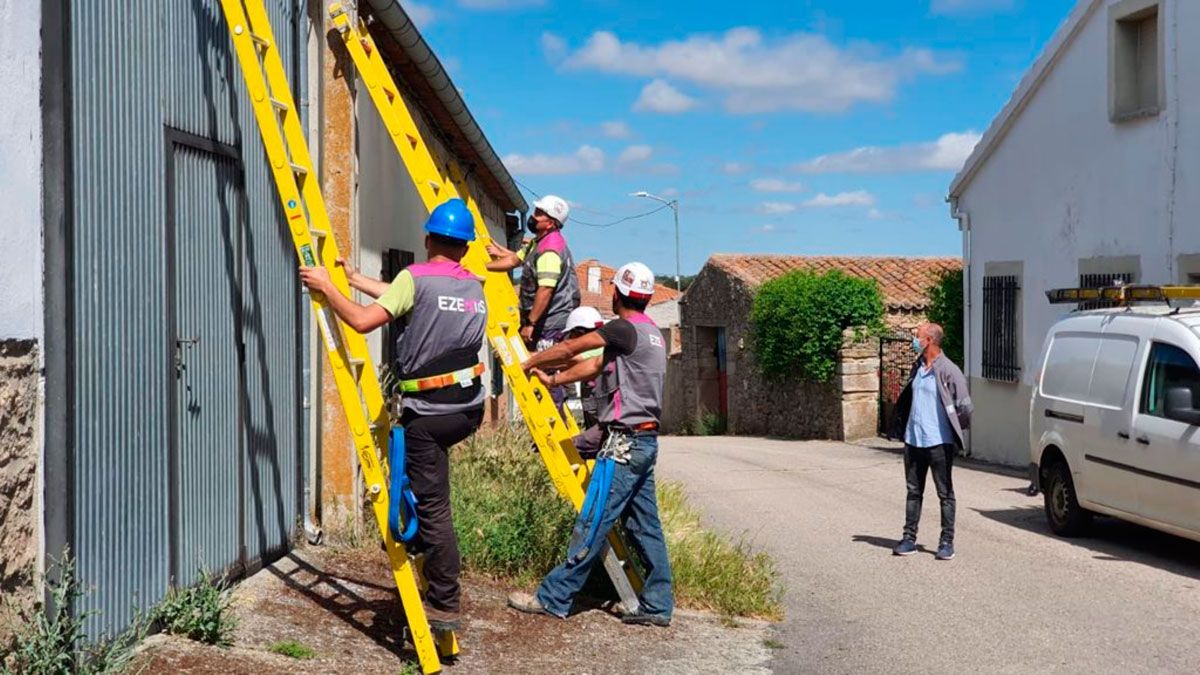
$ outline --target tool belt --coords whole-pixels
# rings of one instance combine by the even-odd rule
[[[419,378],[401,380],[399,384],[402,392],[411,393],[434,390],[457,385],[463,388],[472,387],[475,379],[481,377],[485,371],[484,363],[479,363],[474,366],[439,375]]]
[[[612,423],[605,425],[606,430],[613,432],[622,432],[626,434],[632,434],[658,431],[659,427],[659,423],[655,421],[650,421],[629,426],[617,423]]]

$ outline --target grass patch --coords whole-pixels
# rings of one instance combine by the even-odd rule
[[[769,638],[763,640],[763,645],[767,648],[773,650],[780,650],[784,648],[784,644],[777,640]]]
[[[563,559],[575,515],[567,502],[558,496],[539,457],[531,451],[531,439],[523,429],[505,428],[493,431],[483,430],[452,451],[452,509],[465,569],[522,584],[533,584]],[[701,528],[699,513],[686,502],[681,484],[660,482],[658,500],[672,565],[677,603],[683,606],[714,611],[729,619],[740,616],[776,620],[782,617],[782,590],[773,561],[766,553],[754,552],[745,540],[734,541]]]
[[[698,511],[687,502],[682,484],[667,482],[659,484],[658,495],[659,510],[668,544],[677,601],[681,605],[714,611],[728,617],[740,616],[777,620],[782,618],[782,588],[774,562],[766,553],[753,551],[744,539],[732,540],[702,528]]]
[[[313,649],[302,643],[294,640],[282,640],[271,645],[267,650],[273,653],[299,660],[309,660],[316,657],[316,653]]]
[[[215,578],[206,570],[202,570],[198,584],[187,588],[172,588],[150,615],[168,633],[185,637],[195,641],[220,646],[229,646],[232,642],[232,636],[238,622],[231,609],[232,591],[225,583]]]
[[[14,608],[18,626],[9,644],[0,644],[0,673],[34,673],[50,675],[126,673],[132,662],[132,649],[145,635],[146,623],[139,614],[130,628],[113,638],[104,636],[94,639],[86,633],[85,624],[97,612],[85,612],[75,617],[68,609],[88,594],[81,588],[75,575],[74,562],[68,555],[59,560],[48,560],[51,573],[45,576],[44,583],[52,601],[49,607],[41,600],[28,607]]]
[[[537,582],[564,557],[574,518],[572,507],[558,495],[539,456],[531,450],[532,439],[524,429],[508,427],[495,430],[482,430],[454,449],[451,462],[452,510],[464,567],[472,571],[525,584]]]

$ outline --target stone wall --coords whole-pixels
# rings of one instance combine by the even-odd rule
[[[38,557],[40,529],[37,498],[37,470],[39,454],[39,357],[37,343],[33,340],[2,340],[0,344],[0,598],[11,599],[24,606],[32,602],[34,595],[33,578]],[[0,608],[0,645],[6,641],[11,628],[5,608]]]
[[[724,330],[726,353],[727,428],[729,434],[818,439],[855,439],[876,435],[878,415],[878,341],[871,340],[844,348],[837,376],[829,383],[806,382],[792,376],[770,377],[761,370],[751,348],[752,332],[749,319],[754,289],[712,267],[705,267],[681,300],[683,353],[669,361],[663,429],[672,434],[693,426],[702,414],[716,412],[711,385],[703,383],[704,361],[712,359],[714,329]]]

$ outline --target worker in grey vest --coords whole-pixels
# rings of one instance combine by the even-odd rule
[[[531,356],[522,366],[545,383],[569,383],[599,376],[597,390],[602,398],[600,417],[604,438],[597,465],[608,457],[615,461],[611,484],[595,524],[586,522],[587,514],[582,512],[576,522],[566,560],[548,574],[535,594],[515,593],[509,596],[509,605],[521,611],[566,618],[595,563],[606,549],[605,537],[619,519],[642,558],[647,573],[637,609],[622,616],[625,623],[668,626],[673,610],[671,570],[656,501],[655,470],[667,355],[660,329],[643,313],[655,289],[653,273],[643,264],[634,262],[621,267],[614,278],[613,312],[619,317],[595,331]],[[597,348],[604,349],[601,365],[590,359],[555,375],[547,375],[540,367]]]
[[[407,315],[408,321],[395,363],[403,396],[401,417],[407,454],[407,471],[416,500],[418,536],[408,550],[425,554],[424,575],[429,587],[424,597],[430,626],[438,630],[457,630],[460,621],[459,550],[451,518],[448,449],[471,435],[482,421],[485,392],[481,379],[485,369],[479,358],[486,326],[486,310],[481,280],[459,264],[475,234],[474,218],[461,199],[452,199],[434,209],[425,225],[428,262],[408,266],[389,284],[348,269],[350,285],[378,300],[363,306],[340,294],[323,267],[301,268],[301,279],[311,290],[323,293],[341,320],[360,333],[367,333],[399,317]]]
[[[569,205],[560,197],[549,195],[534,202],[534,212],[529,216],[526,226],[534,236],[519,252],[510,251],[492,242],[486,249],[493,260],[486,265],[488,270],[506,272],[521,266],[519,305],[522,324],[520,334],[529,348],[540,351],[559,342],[565,337],[568,316],[580,303],[580,292],[571,253],[561,232],[569,216]]]

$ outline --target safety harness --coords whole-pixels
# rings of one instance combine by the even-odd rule
[[[400,380],[400,388],[403,393],[412,393],[433,390],[455,385],[465,388],[472,386],[474,379],[482,376],[485,371],[485,366],[482,362],[474,366],[439,375],[419,378]]]
[[[414,538],[417,532],[418,522],[416,508],[417,500],[410,486],[410,481],[406,471],[406,448],[404,428],[398,425],[391,428],[388,453],[389,471],[389,506],[388,525],[393,540],[407,544]],[[401,531],[401,521],[405,527]]]

